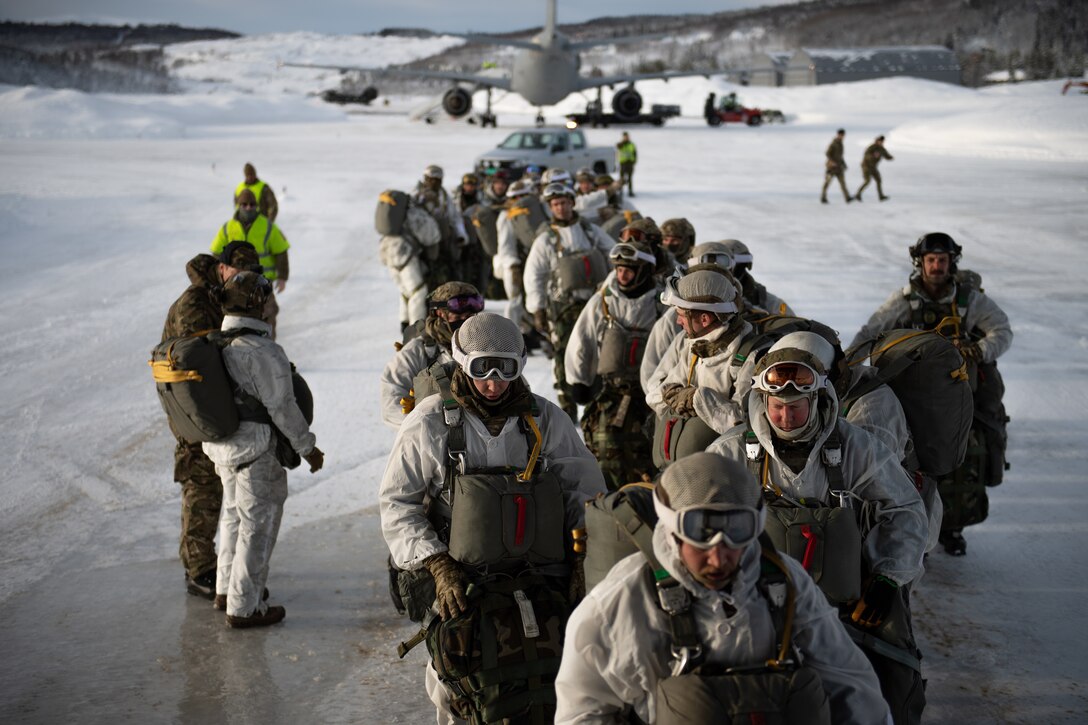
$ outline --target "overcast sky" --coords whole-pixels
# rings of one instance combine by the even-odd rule
[[[452,32],[516,30],[543,25],[546,0],[351,0],[0,0],[0,20],[39,22],[76,22],[112,24],[171,23],[192,27],[214,27],[248,34],[305,30],[327,33],[349,33],[370,32],[389,27],[413,27]],[[707,13],[792,2],[788,0],[592,0],[581,2],[558,0],[559,23],[579,22],[598,17],[649,14]]]

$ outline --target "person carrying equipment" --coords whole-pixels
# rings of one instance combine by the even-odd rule
[[[919,577],[929,529],[923,501],[893,452],[870,434],[841,418],[834,389],[820,360],[807,350],[792,346],[796,340],[782,338],[759,360],[748,399],[747,423],[736,426],[706,449],[736,461],[745,462],[758,480],[768,502],[767,530],[777,549],[799,560],[832,604],[837,605],[852,637],[860,644],[871,661],[896,724],[919,723],[925,703],[919,652],[910,627],[909,585]]]
[[[873,314],[857,334],[849,348],[855,349],[889,330],[904,328],[935,331],[952,341],[963,355],[974,394],[975,424],[970,436],[967,458],[955,472],[938,480],[938,487],[944,506],[941,542],[948,554],[959,556],[967,552],[962,528],[984,521],[989,512],[986,487],[1000,485],[1008,465],[1005,459],[1008,417],[1003,404],[1004,384],[995,361],[1011,347],[1013,334],[1008,317],[982,289],[980,276],[970,271],[957,269],[963,249],[949,234],[933,231],[922,236],[908,249],[915,269],[906,286],[892,294]]]
[[[653,494],[652,544],[619,562],[572,613],[556,687],[558,703],[555,723],[641,722],[662,725],[685,723],[884,723],[889,717],[872,668],[848,636],[834,610],[798,561],[778,553],[762,531],[767,512],[758,484],[743,463],[700,451],[666,468]]]
[[[428,212],[437,221],[441,234],[440,250],[436,258],[430,259],[426,276],[427,288],[434,289],[447,281],[462,279],[461,262],[469,237],[464,225],[464,218],[458,210],[453,197],[442,186],[444,172],[442,168],[433,164],[426,167],[411,196],[412,202]]]
[[[441,722],[453,723],[457,717],[478,722],[553,722],[555,676],[568,609],[583,596],[584,503],[606,489],[599,468],[567,416],[558,407],[531,392],[522,375],[527,351],[516,324],[493,313],[479,313],[454,332],[450,345],[456,366],[443,393],[421,401],[401,426],[380,485],[379,502],[381,521],[399,591],[409,594],[403,608],[425,628],[400,650],[402,655],[425,638],[431,658],[426,677],[427,690]]]

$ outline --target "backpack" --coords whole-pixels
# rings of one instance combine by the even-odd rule
[[[587,593],[602,580],[616,563],[643,548],[652,548],[653,528],[657,518],[653,503],[653,485],[645,483],[633,483],[607,494],[601,494],[585,503],[585,526],[587,534],[587,545],[584,563],[585,584]]]
[[[752,325],[753,330],[741,344],[731,363],[734,367],[741,367],[753,354],[757,360],[781,338],[792,332],[812,332],[821,336],[838,349],[840,344],[837,332],[823,323],[810,319],[787,315],[770,314],[763,310],[750,308],[743,316]]]
[[[599,225],[603,232],[618,242],[623,229],[632,222],[643,218],[641,214],[637,211],[620,209],[605,221]]]
[[[179,435],[190,443],[222,440],[237,431],[242,420],[270,424],[275,435],[277,460],[291,470],[301,464],[301,458],[286,438],[273,423],[264,405],[255,397],[237,388],[227,371],[222,359],[222,349],[237,337],[246,334],[260,334],[247,327],[228,331],[211,331],[165,340],[153,349],[149,360],[161,405]],[[292,383],[296,402],[308,424],[313,422],[313,395],[308,385],[291,362]]]
[[[548,222],[549,218],[540,199],[534,194],[527,194],[516,198],[515,202],[507,209],[507,215],[522,252],[526,257],[536,238],[540,226]]]
[[[872,366],[879,370],[879,375],[867,384],[857,386],[843,402],[844,406],[885,382],[893,391],[903,407],[911,432],[920,469],[937,478],[956,470],[964,460],[974,416],[974,404],[965,362],[958,349],[948,340],[935,332],[922,330],[894,329],[882,333],[871,340],[865,341],[846,352],[846,365],[856,365],[868,358]]]
[[[410,198],[408,194],[402,191],[388,189],[380,193],[375,215],[375,226],[378,233],[383,236],[401,236],[406,219],[410,202]]]
[[[475,230],[476,237],[487,256],[492,257],[498,253],[497,219],[502,208],[480,204],[475,207],[471,217],[471,225]]]

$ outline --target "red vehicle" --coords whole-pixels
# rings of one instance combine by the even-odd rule
[[[741,123],[751,126],[757,126],[763,123],[764,115],[762,109],[745,107],[737,101],[735,93],[731,93],[721,98],[719,104],[715,106],[713,92],[708,98],[704,108],[704,113],[709,126],[719,126],[723,123]]]

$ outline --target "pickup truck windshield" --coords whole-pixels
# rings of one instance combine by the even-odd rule
[[[512,134],[497,147],[508,150],[548,150],[557,142],[561,143],[566,139],[561,139],[558,134],[550,132],[517,132]]]

